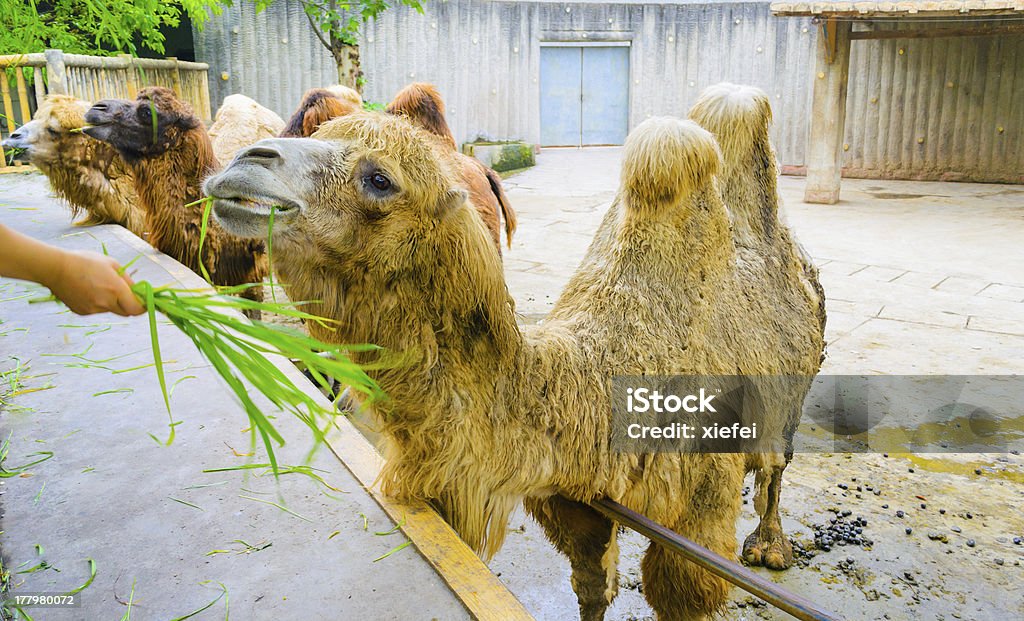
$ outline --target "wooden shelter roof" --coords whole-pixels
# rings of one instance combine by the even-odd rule
[[[780,1],[771,3],[770,8],[775,15],[784,16],[797,16],[828,15],[865,17],[895,16],[912,17],[926,17],[944,15],[965,15],[976,16],[1024,13],[1024,0],[936,0],[914,1]]]

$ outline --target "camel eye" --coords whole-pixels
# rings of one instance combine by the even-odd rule
[[[59,136],[60,132],[56,130],[51,127],[47,127],[47,129],[48,133],[52,136]]]
[[[388,177],[378,171],[373,173],[365,179],[378,191],[385,192],[392,188],[392,183]]]

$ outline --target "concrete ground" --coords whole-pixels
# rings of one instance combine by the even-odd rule
[[[252,446],[248,420],[238,401],[182,332],[162,319],[158,324],[176,438],[168,447],[169,422],[152,365],[148,318],[122,318],[107,314],[79,317],[54,302],[30,302],[49,293],[40,286],[0,278],[0,560],[0,591],[14,596],[66,593],[86,583],[94,567],[95,579],[78,594],[78,608],[25,608],[35,620],[180,619],[217,601],[194,619],[292,620],[377,619],[465,619],[471,617],[443,579],[413,547],[395,550],[410,540],[354,476],[323,446],[312,456],[310,431],[292,415],[279,414],[273,422],[288,443],[275,451],[281,467],[308,465],[321,480],[290,473],[275,481],[266,467],[245,468],[269,462],[259,444]],[[134,259],[135,279],[187,289],[204,288],[203,280],[116,225],[74,229],[66,209],[47,197],[46,179],[38,175],[1,175],[0,216],[5,224],[42,240],[74,250],[106,250],[123,264]],[[300,385],[306,381],[289,362],[276,361]],[[275,410],[254,391],[250,394],[266,413]]]
[[[783,177],[780,181],[785,217],[820,269],[827,298],[827,356],[823,374],[1024,374],[1024,187],[977,184],[844,180],[841,204],[828,206],[802,203],[804,178]],[[852,619],[995,619],[1024,617],[1024,596],[1020,589],[1024,548],[1012,540],[1024,535],[1024,459],[1012,454],[881,455],[877,454],[798,454],[787,472],[783,498],[784,525],[789,533],[813,548],[811,525],[828,524],[834,507],[866,518],[873,549],[837,547],[785,572],[761,571],[775,581]],[[536,167],[506,179],[506,188],[519,217],[519,229],[505,260],[507,281],[525,323],[542,320],[577,265],[617,189],[621,148],[544,150]],[[550,547],[539,528],[523,514],[513,522],[509,542],[490,565],[540,620],[571,619],[577,612],[567,562]],[[620,576],[623,586],[607,617],[618,621],[651,616],[640,590],[638,563],[647,542],[630,533],[623,548]],[[788,618],[735,589],[727,618]],[[738,529],[738,544],[756,524],[749,501]],[[1005,423],[1020,432],[1020,418]],[[858,491],[858,485],[881,493]]]

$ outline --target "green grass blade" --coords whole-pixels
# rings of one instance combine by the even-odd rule
[[[200,236],[198,246],[198,262],[202,275],[207,282],[213,282],[205,266],[203,255],[203,248],[209,225],[209,218],[212,207],[213,198],[207,197],[196,202],[199,203],[205,203],[203,210],[201,223]]]
[[[175,438],[175,422],[170,408],[169,397],[157,330],[156,315],[157,309],[155,301],[155,294],[152,286],[147,282],[143,281],[135,286],[142,289],[144,296],[144,302],[148,315],[150,330],[150,335],[156,372],[166,410],[168,414],[170,431],[165,445],[170,446]]]
[[[277,304],[276,291],[274,286],[273,275],[272,244],[273,226],[274,222],[275,206],[271,204],[268,222],[267,253],[268,275],[273,302]]]

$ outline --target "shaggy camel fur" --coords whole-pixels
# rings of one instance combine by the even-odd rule
[[[25,148],[30,162],[46,175],[54,192],[67,202],[75,219],[84,212],[87,216],[74,224],[85,225],[112,223],[122,225],[141,238],[145,232],[145,214],[136,196],[133,178],[128,167],[113,147],[84,135],[79,131],[85,124],[85,113],[92,104],[66,95],[50,94],[43,100],[32,120],[12,134],[4,143],[5,147]]]
[[[474,158],[457,152],[456,142],[445,117],[445,107],[441,96],[433,85],[426,83],[412,83],[401,90],[385,109],[388,113],[407,117],[414,123],[440,138],[454,152],[461,176],[470,194],[470,200],[479,212],[500,253],[500,220],[504,218],[506,239],[509,249],[517,223],[516,215],[504,191],[500,175]]]
[[[151,243],[195,272],[201,274],[199,249],[203,205],[194,203],[204,197],[200,188],[203,179],[218,168],[209,138],[201,122],[188,104],[176,98],[172,90],[161,87],[148,87],[141,90],[135,100],[106,100],[96,103],[86,114],[87,134],[114,146],[128,164],[134,175],[136,191],[146,211]],[[268,271],[263,242],[232,237],[211,220],[202,249],[202,262],[209,274],[212,284],[228,286],[262,282]],[[243,294],[253,299],[262,299],[262,287],[251,287]]]
[[[226,96],[216,114],[214,122],[208,131],[216,159],[222,163],[231,161],[237,151],[262,139],[278,136],[285,126],[284,121],[274,112],[262,106],[249,97],[239,94]]]
[[[357,104],[348,98],[340,97],[327,89],[319,88],[313,88],[304,93],[302,100],[282,131],[277,134],[281,137],[310,137],[324,123],[333,118],[346,115],[362,109],[361,104]]]
[[[502,546],[510,513],[522,501],[571,563],[582,619],[600,619],[617,590],[616,526],[584,503],[606,495],[728,557],[735,556],[735,527],[746,464],[743,454],[692,451],[650,454],[616,452],[611,449],[611,377],[629,374],[773,374],[781,368],[774,351],[784,339],[777,325],[792,320],[750,298],[738,266],[727,212],[714,178],[722,165],[715,138],[693,122],[652,118],[634,130],[625,147],[622,186],[581,265],[544,324],[519,329],[498,256],[485,250],[490,243],[460,184],[455,159],[424,131],[397,117],[356,113],[330,122],[316,135],[323,140],[265,140],[255,145],[205,184],[221,224],[236,235],[265,238],[270,205],[288,206],[276,216],[273,241],[281,278],[294,299],[316,300],[309,311],[338,320],[333,326],[308,324],[313,336],[337,343],[374,343],[405,356],[402,364],[371,371],[390,398],[373,406],[387,443],[382,485],[388,494],[431,501],[469,545],[489,557]],[[643,560],[644,593],[660,619],[697,619],[721,608],[729,588],[725,582],[653,543]],[[779,427],[781,414],[761,411],[766,428]],[[357,354],[358,362],[370,361],[372,354]]]
[[[362,97],[359,92],[352,88],[338,84],[336,85],[329,86],[325,89],[341,99],[348,101],[361,109],[364,103]]]
[[[706,88],[690,111],[690,118],[715,135],[723,155],[723,170],[720,176],[722,194],[731,216],[739,273],[751,296],[755,296],[766,313],[801,319],[780,324],[782,341],[772,350],[779,356],[780,372],[788,375],[796,391],[785,409],[789,417],[784,426],[782,451],[777,453],[755,452],[748,455],[748,467],[757,472],[755,506],[760,515],[760,525],[744,542],[743,557],[751,564],[783,570],[792,564],[792,547],[782,528],[779,508],[782,474],[792,457],[792,438],[800,419],[803,401],[824,357],[825,299],[816,268],[779,217],[776,158],[768,137],[772,113],[767,94],[753,87],[723,83]]]

